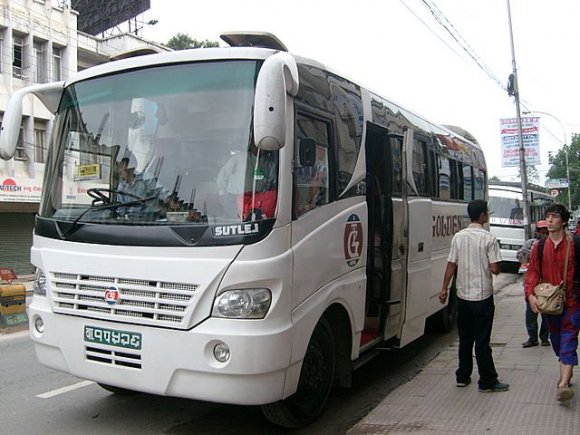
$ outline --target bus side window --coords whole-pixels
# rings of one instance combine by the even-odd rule
[[[474,178],[474,199],[484,199],[485,197],[486,176],[485,172],[477,168],[473,168]]]
[[[329,147],[330,127],[329,123],[300,114],[298,114],[296,125],[296,141],[294,163],[294,202],[295,214],[298,217],[310,210],[328,203],[330,195],[329,186]],[[315,162],[313,166],[306,167],[301,165],[298,153],[300,140],[305,138],[313,138],[316,144],[315,151]]]
[[[390,137],[390,143],[392,156],[393,174],[393,194],[396,196],[401,196],[402,192],[402,141],[395,137]]]
[[[438,162],[438,176],[439,198],[444,199],[451,199],[451,171],[449,159],[443,156],[439,155],[437,156]]]
[[[463,193],[464,195],[463,186],[464,183],[463,178],[463,167],[462,163],[451,159],[451,199],[463,199]]]
[[[464,182],[463,189],[463,200],[469,201],[473,199],[473,182],[472,167],[468,165],[463,165],[463,178]]]

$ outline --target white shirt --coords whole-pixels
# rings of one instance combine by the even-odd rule
[[[471,223],[468,227],[455,234],[452,241],[448,261],[457,263],[457,278],[456,285],[458,297],[465,300],[474,301],[480,301],[489,298],[493,293],[493,286],[492,275],[489,267],[489,263],[496,263],[501,261],[501,256],[498,241],[489,231],[485,230],[481,224]]]

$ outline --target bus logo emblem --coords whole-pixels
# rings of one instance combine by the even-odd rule
[[[349,217],[345,225],[344,236],[344,254],[347,264],[351,267],[355,266],[358,262],[361,256],[363,247],[363,228],[360,219],[356,214],[351,214]]]
[[[105,302],[110,305],[114,305],[118,301],[120,294],[118,289],[114,287],[109,287],[109,288],[105,290],[104,297]]]

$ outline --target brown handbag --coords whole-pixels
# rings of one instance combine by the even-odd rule
[[[534,294],[538,302],[538,308],[541,313],[551,315],[561,315],[563,311],[564,307],[566,283],[570,245],[570,241],[568,237],[566,237],[567,246],[566,248],[565,261],[563,273],[563,281],[556,285],[544,282],[539,284],[534,287]]]

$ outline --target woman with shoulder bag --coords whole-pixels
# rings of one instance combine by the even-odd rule
[[[538,297],[535,293],[538,284],[545,283],[555,285],[564,284],[563,310],[561,314],[546,314],[549,326],[551,343],[555,354],[559,357],[560,367],[560,376],[557,386],[557,400],[563,402],[571,400],[574,396],[574,391],[570,385],[574,366],[578,365],[577,347],[578,343],[578,321],[580,306],[576,300],[574,293],[575,252],[574,241],[568,233],[566,228],[570,213],[562,204],[553,204],[547,208],[545,218],[548,227],[549,235],[544,242],[541,258],[538,253],[540,242],[533,245],[524,286],[525,294],[531,309],[537,313],[541,312]]]

